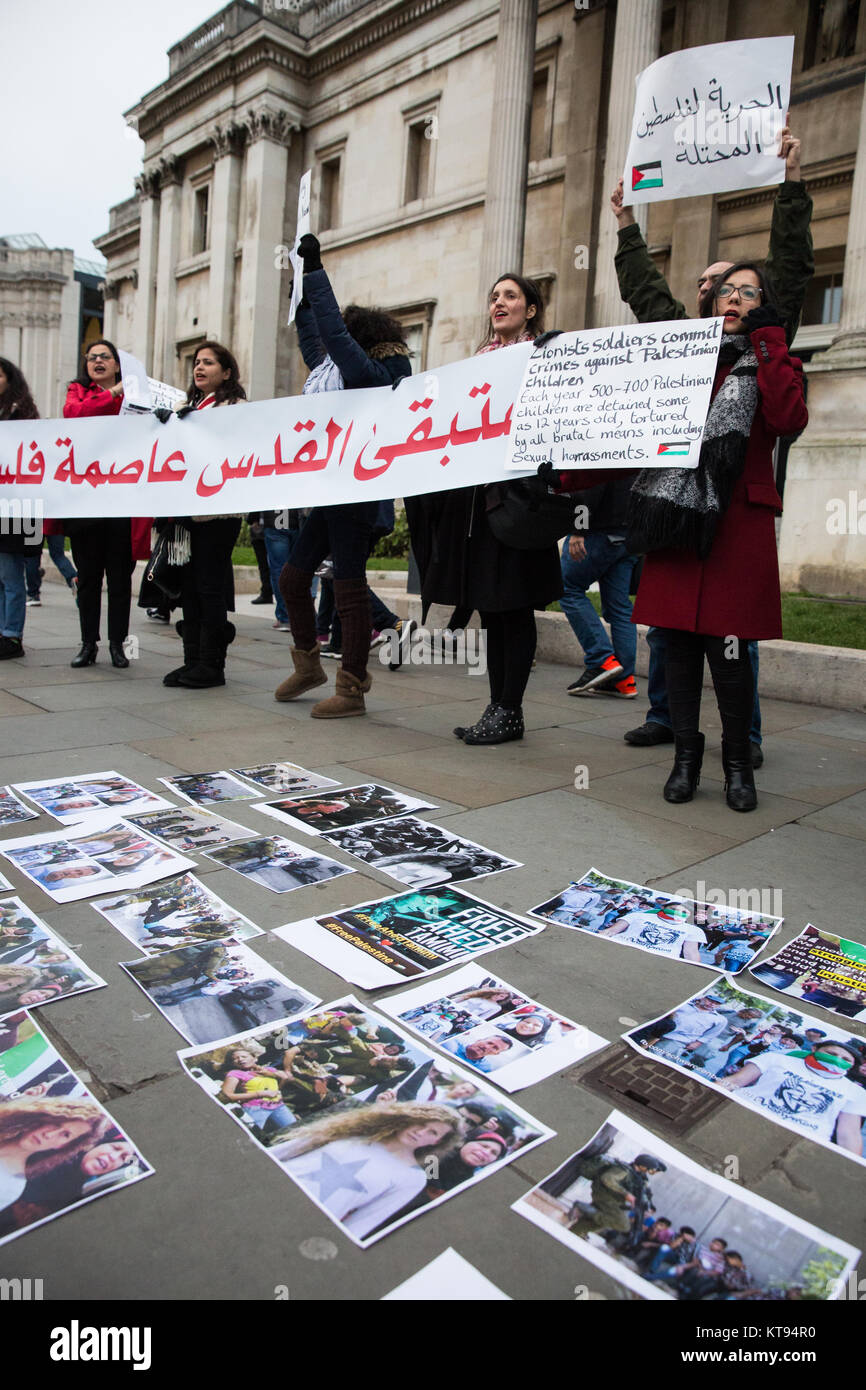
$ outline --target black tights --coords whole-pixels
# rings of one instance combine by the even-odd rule
[[[699,729],[704,655],[709,665],[722,723],[723,738],[728,745],[748,745],[754,699],[754,677],[745,639],[704,635],[676,629],[666,629],[666,678],[671,720],[675,736],[697,735]]]
[[[527,607],[495,613],[480,611],[481,626],[486,633],[487,662],[491,701],[507,708],[520,708],[536,650],[537,638],[534,609]]]

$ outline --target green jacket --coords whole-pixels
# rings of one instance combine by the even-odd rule
[[[768,253],[764,269],[772,285],[776,304],[787,325],[786,333],[789,345],[796,333],[808,284],[815,270],[810,224],[812,211],[812,201],[802,181],[785,181],[780,186],[774,202]],[[691,313],[677,300],[649,254],[646,243],[636,223],[619,229],[615,265],[622,299],[627,303],[640,323],[692,317]]]

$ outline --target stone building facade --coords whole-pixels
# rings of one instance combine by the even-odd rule
[[[823,523],[829,501],[866,493],[866,226],[866,155],[857,156],[866,68],[866,0],[718,0],[711,7],[699,0],[490,0],[235,0],[169,49],[169,77],[127,113],[144,141],[143,167],[134,197],[110,210],[109,229],[95,241],[106,258],[106,333],[164,379],[185,386],[196,344],[211,336],[231,345],[252,399],[296,392],[304,379],[294,331],[286,326],[290,276],[285,252],[294,234],[298,181],[305,168],[313,169],[312,222],[339,300],[385,305],[407,325],[416,371],[468,356],[482,337],[485,293],[496,273],[519,268],[543,282],[551,323],[570,328],[625,321],[611,264],[616,233],[607,198],[624,161],[635,74],[661,53],[711,42],[793,32],[796,40],[790,122],[803,142],[804,173],[813,196],[817,271],[797,345],[809,361],[811,425],[789,454],[780,553],[785,585],[866,595],[866,577],[857,532],[836,535]],[[774,188],[652,204],[647,229],[651,251],[680,299],[692,303],[697,275],[712,260],[765,254]]]

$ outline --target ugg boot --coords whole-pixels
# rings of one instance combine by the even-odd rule
[[[366,712],[364,693],[371,688],[371,678],[368,673],[363,680],[341,668],[337,671],[336,682],[336,693],[331,697],[316,704],[311,711],[311,718],[338,718],[362,715]]]
[[[223,622],[216,627],[202,623],[199,629],[199,640],[197,658],[177,677],[177,686],[186,689],[205,689],[225,685],[224,669],[228,634],[226,630],[227,624]]]
[[[196,663],[198,656],[200,636],[200,624],[181,620],[175,624],[176,630],[182,639],[184,659],[182,665],[174,669],[165,675],[162,682],[165,686],[174,687],[178,686],[180,682],[180,677],[185,675]]]
[[[311,650],[307,651],[294,647],[290,650],[295,672],[283,681],[275,691],[275,699],[280,702],[292,701],[308,690],[327,683],[327,677],[322,667],[318,645],[316,643]]]
[[[690,801],[699,782],[705,743],[704,734],[699,733],[691,735],[675,735],[675,759],[673,767],[663,789],[664,799],[671,803],[678,804]]]

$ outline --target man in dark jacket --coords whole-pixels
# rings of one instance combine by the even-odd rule
[[[636,651],[636,630],[632,622],[630,592],[635,559],[625,548],[626,520],[633,473],[603,483],[575,494],[575,529],[563,547],[561,559],[564,594],[560,604],[584,652],[585,670],[568,688],[569,695],[588,696],[598,692],[633,699],[637,693],[634,671]],[[602,614],[610,626],[610,638],[586,593],[594,582],[599,584]]]
[[[801,145],[786,126],[780,133],[779,157],[785,159],[785,180],[779,187],[774,202],[768,255],[764,267],[773,288],[775,302],[786,323],[786,337],[790,346],[796,333],[808,284],[815,271],[811,231],[812,201],[801,178]],[[641,323],[690,317],[685,306],[674,297],[667,283],[653,261],[630,207],[623,206],[622,180],[610,200],[619,228],[615,263],[621,296]],[[645,723],[623,735],[626,742],[640,747],[673,741],[665,678],[664,637],[660,629],[650,627],[647,638],[650,648],[648,687],[650,706]],[[747,644],[755,675],[755,701],[750,741],[754,768],[762,765],[760,706],[758,696],[758,643]],[[696,310],[699,314],[701,298],[717,276],[724,273],[733,262],[721,260],[707,267],[697,281]]]

